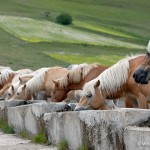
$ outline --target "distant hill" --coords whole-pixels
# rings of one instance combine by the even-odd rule
[[[0,52],[0,65],[8,65],[16,69],[27,67],[35,69],[46,66],[53,66],[57,65],[66,67],[70,64],[75,63],[84,63],[82,62],[92,63],[97,62],[106,65],[111,65],[128,54],[133,53],[140,53],[144,52],[148,41],[150,38],[150,23],[149,19],[150,9],[150,2],[146,0],[140,1],[142,0],[109,0],[105,1],[101,0],[38,0],[25,0],[27,1],[19,0],[1,0],[0,11],[0,45],[1,43]],[[55,18],[62,13],[67,13],[71,15],[73,19],[73,24],[68,26],[59,25],[55,23]]]

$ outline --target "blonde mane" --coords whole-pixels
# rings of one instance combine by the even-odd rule
[[[77,69],[70,70],[68,74],[63,77],[59,79],[58,80],[60,84],[60,88],[62,88],[67,87],[69,83],[78,83],[83,79],[84,79],[87,74],[95,67],[99,65],[95,64],[92,64],[90,65],[89,65],[77,68]]]
[[[147,47],[147,50],[150,54],[150,40]]]
[[[45,76],[46,72],[51,68],[44,68],[40,73],[36,75],[26,83],[26,90],[31,92],[32,93],[38,91],[40,88],[41,90],[41,86],[42,88],[44,81],[45,83]]]
[[[84,94],[90,90],[92,93],[93,95],[95,92],[94,85],[99,79],[100,83],[100,84],[99,88],[101,93],[107,93],[109,95],[118,91],[123,84],[126,83],[127,79],[128,79],[129,67],[129,60],[133,59],[142,55],[135,55],[137,56],[133,56],[125,58],[121,60],[120,61],[109,68],[107,69],[103,72],[96,78],[85,84],[84,88],[83,89]]]
[[[2,84],[9,79],[10,75],[14,75],[15,73],[16,72],[10,69],[11,68],[7,68],[3,70],[0,72],[0,84]]]

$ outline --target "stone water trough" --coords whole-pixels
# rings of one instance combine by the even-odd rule
[[[52,142],[55,145],[64,138],[68,143],[70,150],[78,150],[79,147],[85,146],[90,148],[94,150],[150,150],[150,128],[141,126],[139,125],[145,122],[150,118],[150,110],[138,109],[132,109],[118,108],[114,110],[94,110],[82,111],[78,112],[70,111],[65,112],[67,104],[65,103],[48,103],[44,101],[29,101],[28,103],[24,101],[5,101],[1,100],[0,103],[0,119],[7,120],[9,125],[13,126],[16,133],[18,133],[22,131],[26,131],[30,134],[35,134],[43,132],[46,134],[48,141]]]

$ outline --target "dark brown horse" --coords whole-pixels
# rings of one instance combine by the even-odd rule
[[[126,96],[130,95],[137,99],[139,109],[140,108],[148,109],[147,101],[149,97],[150,85],[140,85],[135,82],[133,78],[133,73],[139,64],[141,64],[145,56],[141,55],[139,56],[135,56],[127,58],[124,59],[120,61],[106,70],[102,73],[96,78],[85,84],[83,88],[83,95],[77,107],[76,106],[76,110],[83,110],[91,108],[94,109],[108,109],[108,108],[105,103],[105,99],[117,99]]]
[[[150,79],[150,40],[147,48],[147,53],[144,58],[142,62],[138,67],[135,72],[134,71],[133,77],[137,83],[146,84],[148,84],[148,82]]]

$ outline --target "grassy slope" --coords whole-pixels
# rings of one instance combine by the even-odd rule
[[[55,17],[62,12],[66,12],[72,15],[74,19],[74,24],[69,28],[74,28],[81,32],[85,31],[89,33],[96,34],[96,36],[102,36],[112,38],[116,40],[128,42],[142,45],[146,45],[149,38],[150,27],[150,23],[148,19],[150,11],[150,2],[143,0],[144,1],[136,0],[131,1],[125,0],[120,1],[118,0],[110,0],[106,1],[100,0],[50,0],[52,1],[46,0],[25,0],[27,1],[19,0],[1,0],[0,11],[0,15],[6,15],[26,17],[32,18],[38,20],[47,20],[54,21]],[[102,46],[98,46],[83,44],[76,44],[55,42],[49,43],[45,42],[35,43],[29,43],[21,40],[1,30],[0,31],[0,45],[1,43],[0,52],[0,64],[12,66],[15,70],[23,67],[27,67],[35,69],[45,66],[53,66],[57,65],[66,66],[72,63],[91,62],[96,62],[108,65],[112,64],[127,54],[139,52],[143,52],[144,50],[120,48]],[[49,18],[44,15],[46,11],[50,12]]]

